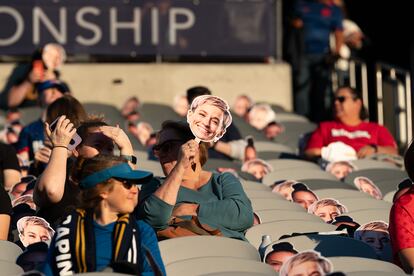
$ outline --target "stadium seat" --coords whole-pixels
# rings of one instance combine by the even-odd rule
[[[332,175],[328,173],[323,171],[319,171],[312,169],[296,169],[295,167],[295,169],[279,171],[276,170],[264,176],[263,181],[264,184],[269,186],[273,184],[274,184],[275,181],[286,180],[297,180],[299,181],[305,179],[325,179],[329,180],[336,181],[336,178]]]
[[[217,257],[232,257],[232,258],[255,261],[260,261],[260,257],[258,251],[250,244],[244,241],[224,237],[210,236],[191,236],[187,237],[183,237],[170,239],[159,242],[159,246],[163,261],[166,266],[172,263],[193,258],[208,257],[214,256]]]
[[[3,275],[22,275],[24,271],[23,270],[22,268],[13,262],[6,261],[0,260],[0,274]]]
[[[79,276],[123,276],[128,275],[128,274],[112,272],[100,271],[102,272],[96,272],[82,273],[74,274],[72,275]]]
[[[333,198],[337,199],[348,198],[372,198],[368,194],[361,192],[357,190],[343,189],[319,189],[315,191],[315,192],[320,199],[325,198]]]
[[[267,210],[286,210],[304,212],[306,211],[299,205],[285,200],[280,200],[272,198],[250,198],[252,205],[254,211]]]
[[[34,106],[36,107],[30,107],[20,108],[19,110],[21,113],[21,120],[24,125],[27,125],[32,122],[39,119],[41,116],[42,112],[40,107]]]
[[[256,225],[247,230],[246,235],[247,240],[256,248],[258,248],[262,240],[262,235],[270,235],[273,242],[274,241],[279,240],[282,236],[286,235],[290,235],[293,233],[303,233],[324,232],[335,231],[336,227],[332,225],[325,223],[321,220],[320,222],[311,221],[291,220],[286,220],[284,221],[278,221],[272,222]]]
[[[232,162],[234,161],[220,159],[210,158],[211,159],[207,159],[207,161],[204,165],[203,168],[206,170],[213,171],[217,169],[218,168],[229,168],[236,169],[236,170],[241,168],[241,163],[239,162]]]
[[[295,150],[289,148],[289,152],[285,152],[281,151],[280,152],[272,151],[261,151],[257,152],[257,157],[260,159],[264,160],[283,159],[299,159],[299,156],[292,152]]]
[[[275,272],[272,267],[262,262],[228,257],[211,256],[211,257],[194,258],[172,263],[166,266],[166,271],[168,276],[175,276],[192,275],[196,276],[201,275],[207,275],[213,273],[220,273],[233,272],[239,272],[250,273],[250,275],[275,275]]]
[[[175,113],[171,106],[157,103],[145,103],[141,104],[143,105],[139,108],[140,116],[140,120],[150,123],[154,130],[158,130],[161,129],[161,125],[164,121],[169,120],[173,120],[177,121],[182,120],[186,120]]]
[[[19,255],[23,252],[21,248],[17,245],[14,243],[8,241],[0,240],[0,261],[6,261],[14,263]]]
[[[269,141],[264,134],[264,133],[251,126],[242,118],[232,113],[233,123],[238,129],[242,137],[245,137],[250,135],[254,137],[255,141]]]
[[[357,271],[353,272],[349,272],[345,275],[350,276],[405,276],[408,275],[402,272],[391,271],[393,272],[387,271],[388,272],[380,271]]]
[[[348,184],[354,185],[353,182],[355,178],[359,176],[363,176],[368,178],[371,180],[378,186],[377,182],[383,182],[389,180],[390,180],[396,183],[392,186],[392,189],[395,189],[396,185],[401,181],[407,178],[407,173],[398,169],[385,169],[381,168],[379,169],[367,169],[355,171],[351,173],[345,178],[345,182],[350,183]]]
[[[361,257],[365,258],[376,259],[376,254],[372,247],[365,243],[361,241],[353,239],[353,238],[334,235],[326,235],[312,234],[310,235],[305,235],[297,236],[279,240],[275,242],[287,242],[291,243],[298,252],[306,250],[314,250],[320,252],[322,256],[327,257],[342,256]]]
[[[393,203],[393,199],[394,195],[397,191],[398,190],[393,190],[387,193],[383,196],[383,200],[388,202]]]
[[[256,214],[259,218],[261,223],[267,223],[276,221],[289,220],[304,220],[317,222],[321,222],[320,218],[311,214],[304,212],[293,211],[285,210],[258,210],[260,211],[255,211]]]
[[[265,141],[256,141],[254,145],[257,152],[269,151],[280,152],[290,153],[294,154],[295,152],[293,149],[285,145],[277,143]]]
[[[335,271],[341,271],[345,273],[356,272],[368,271],[389,272],[396,273],[393,275],[398,275],[403,273],[402,269],[394,264],[388,262],[377,260],[365,258],[351,257],[331,257],[327,259],[329,259],[332,263],[334,267]]]
[[[388,202],[386,202],[382,200],[377,200],[373,198],[343,198],[339,200],[339,201],[346,206],[349,212],[360,210],[375,209],[386,209],[390,210],[392,206],[392,204]]]
[[[389,162],[375,160],[369,159],[359,159],[351,162],[356,168],[356,170],[377,169],[398,169],[398,167],[396,165]]]
[[[290,121],[288,122],[283,122],[283,125],[285,129],[285,131],[277,136],[274,140],[275,142],[279,143],[284,144],[295,149],[295,151],[298,147],[298,143],[301,136],[306,133],[311,132],[316,129],[316,124],[309,122],[302,122]]]
[[[318,165],[312,162],[300,160],[284,159],[275,159],[273,160],[267,160],[267,161],[274,169],[276,171],[288,170],[297,168],[298,169],[314,169],[320,171],[321,169]]]
[[[155,177],[156,176],[160,176],[163,177],[164,175],[163,171],[159,162],[155,161],[146,160],[142,160],[137,162],[138,169],[149,171],[153,173]]]
[[[255,198],[259,199],[260,198],[267,198],[277,200],[283,200],[285,203],[286,201],[287,200],[277,193],[270,192],[272,191],[270,190],[266,191],[262,190],[245,190],[246,195],[251,199]]]
[[[252,181],[244,180],[242,178],[241,183],[242,185],[244,190],[247,191],[247,190],[264,191],[271,191],[270,187],[267,186],[262,184],[262,183]]]
[[[282,113],[277,113],[276,118],[277,118],[277,122],[281,123],[282,125],[286,122],[299,122],[308,123],[309,121],[306,117],[293,113],[289,113],[286,112]]]
[[[372,209],[360,210],[352,211],[346,214],[348,215],[361,225],[369,222],[377,220],[381,220],[387,222],[388,224],[389,220],[390,208],[378,208],[376,209]]]
[[[356,190],[356,188],[346,183],[342,182],[338,180],[318,179],[302,179],[301,182],[305,183],[311,190],[330,189],[341,189]]]

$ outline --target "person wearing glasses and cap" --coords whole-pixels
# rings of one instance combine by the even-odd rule
[[[123,158],[109,155],[99,155],[93,158],[77,161],[80,162],[79,168],[72,176],[81,189],[79,208],[72,212],[58,227],[49,250],[49,254],[43,272],[47,275],[65,275],[97,271],[110,267],[116,272],[138,275],[165,275],[165,270],[158,246],[158,242],[154,231],[149,225],[142,221],[136,219],[132,213],[138,201],[138,184],[144,185],[153,178],[152,173],[133,169]]]
[[[360,93],[353,88],[347,86],[343,86],[336,91],[334,99],[334,112],[335,120],[320,123],[319,127],[313,132],[308,142],[305,152],[306,157],[310,159],[315,159],[320,157],[322,148],[334,142],[342,142],[354,148],[357,153],[358,158],[363,158],[375,154],[387,154],[398,155],[396,142],[390,133],[385,127],[373,122],[364,121],[367,119],[367,113],[364,107]]]

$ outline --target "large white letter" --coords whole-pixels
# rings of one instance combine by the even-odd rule
[[[151,40],[153,45],[158,45],[159,41],[159,11],[157,7],[153,7],[151,10]]]
[[[117,19],[117,9],[113,7],[111,8],[110,9],[110,43],[111,45],[115,45],[119,42],[118,41],[117,29],[132,29],[134,32],[134,44],[136,45],[140,45],[141,43],[141,16],[140,9],[138,8],[134,8],[133,17],[133,21],[131,22],[118,22]]]
[[[102,32],[98,25],[88,22],[84,19],[84,15],[88,13],[90,13],[96,16],[100,14],[100,10],[98,8],[94,7],[82,7],[76,14],[76,21],[78,25],[93,32],[94,33],[93,37],[88,39],[78,35],[75,39],[79,44],[87,46],[91,46],[96,44],[101,40],[102,36]]]
[[[0,38],[0,46],[8,46],[14,43],[19,40],[23,33],[24,29],[24,22],[23,18],[19,12],[13,8],[9,7],[1,6],[0,9],[0,13],[5,13],[10,15],[15,19],[16,23],[16,30],[14,34],[11,37],[7,38]]]
[[[194,13],[190,10],[185,8],[172,8],[170,9],[169,18],[169,43],[174,46],[177,42],[177,36],[176,31],[179,30],[189,29],[190,28],[194,25],[195,21],[195,17]],[[187,21],[179,23],[177,21],[177,15],[182,15],[187,17]]]
[[[63,7],[59,9],[59,20],[60,18],[59,26],[60,32],[53,24],[40,7],[34,7],[33,12],[33,44],[40,44],[40,21],[42,21],[44,25],[52,35],[56,41],[60,44],[66,44],[67,40],[67,13],[66,8]]]

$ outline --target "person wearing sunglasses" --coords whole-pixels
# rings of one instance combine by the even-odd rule
[[[367,113],[364,107],[360,93],[356,90],[348,86],[344,86],[339,88],[335,94],[334,101],[334,112],[335,120],[320,123],[319,127],[313,132],[306,147],[305,154],[309,159],[315,159],[320,157],[322,148],[334,142],[342,142],[354,148],[357,153],[358,158],[364,158],[374,154],[385,154],[398,155],[397,146],[395,141],[391,134],[385,127],[373,122],[366,121],[367,117]]]
[[[137,204],[139,190],[137,184],[144,185],[153,178],[152,173],[133,169],[123,158],[110,155],[99,155],[93,158],[77,161],[81,164],[72,177],[81,189],[79,207],[65,218],[58,228],[49,249],[47,261],[43,271],[47,275],[65,275],[98,271],[110,267],[116,272],[121,272],[136,275],[165,275],[165,270],[158,246],[158,242],[154,231],[149,225],[142,221],[136,219],[132,212]]]
[[[253,213],[251,203],[244,191],[239,180],[232,173],[217,173],[204,170],[203,166],[207,160],[207,149],[205,143],[197,144],[187,123],[183,122],[165,121],[157,135],[157,142],[154,148],[154,154],[158,157],[166,178],[155,179],[150,183],[144,186],[140,194],[137,215],[158,231],[166,229],[171,219],[175,217],[190,221],[194,216],[198,218],[199,222],[221,231],[223,236],[245,240],[244,232],[253,225]]]

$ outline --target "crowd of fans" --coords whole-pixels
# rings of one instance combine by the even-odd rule
[[[40,270],[46,275],[99,271],[110,268],[114,271],[135,274],[165,275],[165,269],[157,241],[183,236],[212,235],[237,239],[247,242],[245,232],[261,222],[243,185],[250,181],[249,185],[264,185],[263,180],[279,169],[260,157],[260,153],[255,147],[255,135],[263,135],[268,143],[274,143],[279,135],[290,130],[278,120],[278,114],[270,104],[256,103],[249,96],[239,95],[232,106],[233,123],[221,99],[213,96],[208,88],[201,86],[189,88],[185,96],[180,94],[173,102],[178,120],[164,121],[159,130],[149,122],[142,121],[140,111],[141,103],[137,97],[128,98],[119,113],[125,119],[126,127],[108,125],[103,117],[87,114],[82,104],[74,97],[66,84],[60,80],[58,68],[65,58],[64,52],[58,45],[49,45],[35,58],[23,81],[19,81],[11,88],[9,98],[22,91],[34,98],[41,109],[41,117],[25,126],[21,120],[21,112],[27,97],[19,97],[25,101],[9,100],[0,150],[0,239],[18,244],[25,251],[16,261],[26,270]],[[413,223],[411,213],[413,150],[413,144],[405,153],[405,167],[410,178],[400,184],[394,198],[395,203],[391,212],[390,225],[383,221],[373,221],[361,225],[348,214],[348,208],[338,199],[327,197],[322,198],[305,183],[294,179],[273,179],[269,191],[297,204],[326,223],[347,231],[340,234],[368,244],[379,260],[396,263],[409,273],[414,266]],[[349,174],[358,169],[352,161],[378,154],[397,155],[397,147],[393,137],[385,127],[366,121],[362,100],[359,92],[350,87],[339,87],[334,96],[334,120],[321,123],[314,132],[301,139],[308,139],[303,155],[295,155],[295,159],[313,160],[342,183]],[[311,271],[310,275],[326,275],[335,269],[329,260],[316,251],[298,251],[291,243],[280,241],[267,247],[263,260],[283,275],[295,275],[303,270]],[[164,176],[141,170],[130,138],[136,140],[146,151],[149,160],[157,160],[161,166]],[[355,189],[377,200],[383,200],[382,192],[370,178],[363,176],[354,179]],[[31,252],[43,252],[43,260],[29,266],[26,256]],[[205,101],[215,106],[214,117],[196,110]],[[203,123],[202,134],[207,136],[200,142],[195,139],[193,128]],[[251,127],[251,136],[243,137],[238,127],[243,125]],[[227,161],[231,166],[222,165],[206,170],[206,163]],[[43,61],[41,70],[35,61]],[[205,123],[203,118],[208,117],[210,122]]]

